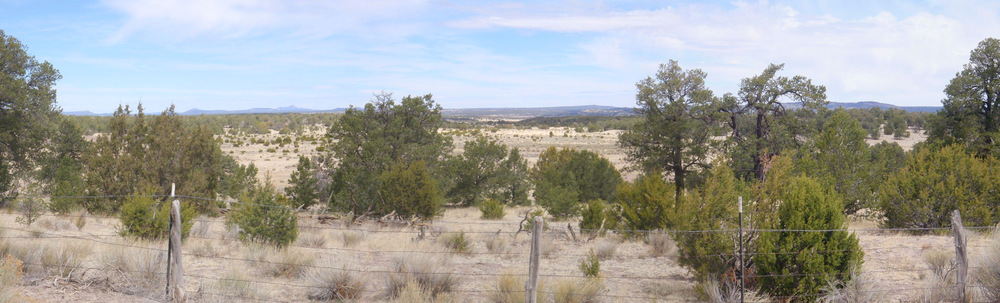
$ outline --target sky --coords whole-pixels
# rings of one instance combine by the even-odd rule
[[[706,85],[718,95],[737,91],[742,79],[761,73],[770,63],[785,64],[780,76],[802,75],[827,88],[827,100],[839,102],[875,101],[904,106],[940,106],[944,88],[968,60],[970,51],[985,38],[1000,36],[1000,1],[835,1],[547,1],[501,2],[459,1],[159,0],[42,1],[0,0],[0,30],[20,40],[38,60],[51,62],[64,76],[57,84],[59,106],[65,111],[111,112],[121,104],[142,104],[149,111],[160,111],[174,103],[178,110],[271,108],[291,106],[323,110],[364,105],[377,92],[390,92],[397,96],[431,94],[443,108],[526,107],[578,105],[635,106],[635,83],[656,73],[659,65],[675,59],[683,69],[700,69],[707,73]]]

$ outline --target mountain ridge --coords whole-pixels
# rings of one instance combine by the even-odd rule
[[[582,115],[583,116],[626,116],[634,114],[634,109],[630,107],[622,107],[595,105],[580,105],[576,106],[529,107],[513,108],[496,107],[472,108],[446,108],[441,110],[444,117],[464,117],[483,116],[519,118],[530,117],[549,117]],[[291,105],[286,107],[268,108],[255,108],[239,110],[206,110],[195,108],[179,113],[184,116],[205,115],[263,114],[310,113],[343,113],[347,108],[338,108],[322,110],[303,108]],[[884,109],[900,109],[913,112],[935,112],[941,108],[940,106],[899,106],[873,101],[860,101],[858,102],[829,102],[826,108],[871,108],[876,107]],[[94,113],[90,111],[70,111],[62,114],[78,116],[111,116],[111,113]],[[789,105],[791,109],[797,106]]]

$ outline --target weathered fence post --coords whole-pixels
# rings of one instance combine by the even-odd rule
[[[168,264],[167,293],[169,301],[177,302],[181,302],[185,301],[185,295],[183,289],[183,273],[181,243],[181,229],[182,227],[180,213],[180,202],[175,197],[175,188],[172,184],[171,199],[172,197],[170,216],[170,227],[168,245]]]
[[[952,214],[951,221],[955,239],[956,257],[956,291],[959,302],[966,302],[966,278],[968,269],[967,240],[959,211],[955,210]]]
[[[529,264],[529,275],[525,285],[526,295],[526,303],[537,303],[537,297],[538,275],[541,236],[542,219],[539,217],[535,217],[532,227],[532,231],[531,246]]]

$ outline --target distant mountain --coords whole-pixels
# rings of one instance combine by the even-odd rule
[[[244,110],[203,110],[195,108],[181,113],[179,115],[219,115],[242,114],[273,114],[296,113],[314,113],[337,112],[342,112],[346,109],[340,108],[329,110],[316,110],[297,107],[293,105],[292,106],[273,108],[255,108]]]
[[[467,108],[443,109],[442,113],[444,117],[456,118],[486,117],[500,119],[523,119],[535,117],[588,116],[625,116],[634,115],[634,109],[630,107],[620,107],[591,105],[579,106],[540,107],[526,108]],[[221,115],[244,114],[273,114],[296,113],[341,113],[347,109],[341,108],[326,110],[318,110],[302,108],[294,106],[273,108],[255,108],[243,110],[204,110],[195,108],[179,114],[184,115]],[[831,108],[869,108],[876,107],[885,109],[896,108],[914,112],[935,112],[942,107],[930,107],[897,106],[884,103],[868,101],[860,102],[830,102],[826,107]],[[98,114],[88,111],[62,112],[66,115],[83,116],[111,116],[111,113]],[[799,104],[786,104],[786,108],[797,108]]]
[[[64,115],[73,116],[110,116],[114,114],[107,113],[101,114],[97,114],[90,111],[74,111],[72,112],[63,112]]]
[[[511,118],[548,117],[571,116],[625,116],[634,114],[634,108],[591,105],[584,106],[539,107],[533,108],[477,108],[455,109],[442,109],[442,115],[448,117],[478,117]]]
[[[937,106],[932,107],[928,106],[923,107],[919,106],[901,106],[871,101],[862,101],[858,102],[829,102],[827,108],[835,109],[836,108],[843,108],[847,109],[854,108],[859,108],[863,109],[876,107],[883,109],[888,109],[892,108],[897,109],[901,109],[910,112],[936,112],[943,107]]]

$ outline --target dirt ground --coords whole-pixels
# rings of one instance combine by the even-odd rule
[[[301,267],[303,274],[272,276],[268,264],[251,261],[256,250],[240,243],[227,232],[221,219],[202,218],[196,223],[192,235],[184,244],[185,289],[191,302],[232,302],[236,301],[291,302],[307,301],[310,290],[309,271],[346,269],[363,273],[366,289],[361,302],[392,302],[385,292],[393,260],[402,257],[427,256],[446,259],[447,263],[436,267],[437,272],[453,272],[458,281],[449,298],[452,302],[488,302],[487,295],[502,273],[524,274],[527,270],[530,235],[524,232],[513,235],[527,208],[508,209],[504,220],[490,221],[479,219],[479,210],[468,208],[448,209],[443,217],[427,227],[425,239],[419,239],[420,227],[374,223],[346,226],[343,220],[322,221],[318,216],[300,215],[300,239],[288,249],[291,254],[310,261]],[[609,235],[591,240],[574,241],[566,226],[576,226],[576,222],[549,222],[549,230],[543,234],[544,247],[540,268],[543,286],[542,295],[553,292],[558,280],[576,280],[583,277],[578,265],[592,248],[600,252],[602,246],[616,246],[613,256],[600,262],[604,288],[600,302],[690,302],[696,300],[694,279],[687,269],[678,266],[674,253],[653,257],[650,246],[640,241],[623,241],[619,236]],[[114,236],[118,223],[114,218],[90,218],[82,231],[71,225],[72,217],[48,216],[30,229],[45,236],[33,240],[23,226],[14,222],[14,214],[0,214],[7,241],[19,245],[33,241],[65,241],[90,242],[91,252],[85,259],[80,275],[70,279],[47,277],[30,281],[23,288],[24,294],[38,302],[134,302],[163,301],[163,280],[147,289],[134,290],[116,280],[116,273],[102,263],[115,244],[136,245]],[[865,256],[863,269],[883,302],[914,302],[924,294],[924,288],[934,287],[924,255],[933,250],[942,250],[954,254],[954,239],[947,233],[917,236],[895,232],[857,231]],[[470,242],[468,253],[452,253],[440,240],[455,232],[463,232]],[[986,246],[987,237],[978,232],[970,232],[970,258],[975,259]],[[849,227],[859,230],[873,230],[875,223],[857,220]],[[243,291],[218,279],[246,280]],[[345,244],[345,234],[360,235],[356,244]],[[166,249],[166,243],[145,243],[147,247]],[[493,250],[486,247],[489,241],[499,241]],[[70,238],[48,239],[49,235],[62,235]],[[209,294],[228,294],[235,297],[223,297]],[[275,262],[289,261],[276,256]]]

